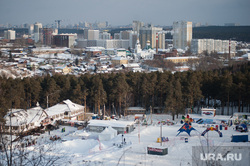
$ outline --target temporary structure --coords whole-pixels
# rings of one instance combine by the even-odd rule
[[[99,134],[99,140],[102,141],[106,141],[110,140],[116,136],[117,136],[117,130],[113,129],[111,126],[107,126],[109,127],[105,128],[101,134]]]

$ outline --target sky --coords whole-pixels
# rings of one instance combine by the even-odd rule
[[[9,23],[13,25],[17,25],[26,23],[31,24],[36,22],[40,22],[44,25],[49,24],[54,24],[56,20],[63,20],[61,24],[63,25],[72,24],[77,24],[81,21],[86,21],[91,23],[108,21],[111,26],[132,24],[133,20],[137,20],[155,25],[167,26],[172,25],[174,21],[190,21],[194,23],[198,23],[213,25],[224,25],[224,23],[237,23],[241,25],[250,25],[250,0],[0,0],[0,23],[5,25]]]

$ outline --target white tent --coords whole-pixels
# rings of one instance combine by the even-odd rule
[[[117,136],[117,131],[110,126],[106,127],[108,128],[105,128],[101,134],[99,134],[99,140],[102,141],[106,141],[110,140],[116,136]]]

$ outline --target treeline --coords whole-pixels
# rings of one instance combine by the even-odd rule
[[[94,75],[88,74],[82,75],[78,77],[71,75],[59,75],[19,79],[5,78],[0,78],[0,100],[1,118],[5,115],[7,110],[11,108],[20,108],[24,109],[36,106],[37,102],[45,109],[47,106],[47,97],[48,99],[48,107],[52,106],[64,100],[69,99],[76,103],[87,106],[89,111],[96,113],[106,105],[106,111],[110,113],[124,114],[127,107],[140,106],[149,109],[150,107],[157,108],[163,112],[169,112],[175,115],[184,112],[185,108],[192,108],[197,106],[204,107],[212,103],[203,102],[207,99],[221,100],[221,107],[226,108],[233,105],[238,106],[240,112],[244,106],[250,104],[250,62],[233,66],[229,68],[204,72],[200,71],[178,72],[174,74],[170,72],[136,73],[131,72],[125,73],[99,74]],[[224,114],[227,114],[227,109],[225,109]]]
[[[193,30],[193,39],[198,39],[209,38],[214,39],[229,40],[230,38],[233,40],[246,42],[250,42],[250,26],[208,26],[206,27],[194,27]]]

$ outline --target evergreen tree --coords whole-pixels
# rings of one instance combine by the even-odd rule
[[[107,95],[103,87],[103,85],[102,81],[97,74],[95,77],[94,75],[92,82],[91,95],[93,102],[93,103],[95,106],[95,111],[96,109],[99,115],[101,115],[102,114],[100,108],[101,105],[105,105],[103,104],[105,103],[107,99]]]
[[[47,107],[48,105],[48,107],[52,106],[56,104],[60,101],[60,89],[53,77],[50,77],[48,74],[44,79],[41,84],[42,84],[42,90],[41,101],[43,101],[43,105]]]
[[[165,72],[166,73],[158,73],[158,80],[156,84],[156,89],[157,101],[156,99],[157,103],[157,106],[159,106],[161,110],[161,112],[163,112],[164,102],[166,99],[166,94],[167,84],[169,76],[169,73]]]
[[[130,90],[128,85],[126,81],[126,77],[125,74],[121,73],[122,74],[117,74],[115,78],[113,88],[113,92],[112,92],[116,97],[116,101],[118,104],[119,110],[118,108],[119,112],[118,114],[121,115],[122,113],[122,106],[123,102],[125,105],[128,93]],[[126,105],[125,106],[126,108]],[[124,115],[124,112],[123,113]]]

